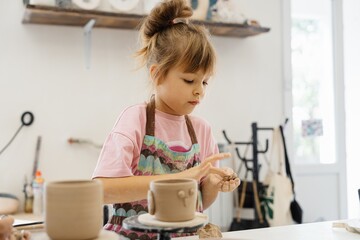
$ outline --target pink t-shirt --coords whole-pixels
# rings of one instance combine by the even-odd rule
[[[138,165],[142,145],[145,134],[146,122],[146,103],[132,106],[125,109],[120,115],[112,130],[106,139],[99,157],[97,165],[93,173],[93,178],[100,177],[121,177],[132,176]],[[155,137],[163,141],[174,151],[182,152],[189,150],[192,144],[184,116],[176,116],[168,114],[155,110]],[[212,134],[209,124],[203,119],[193,116],[189,116],[196,134],[197,139],[200,146],[200,161],[204,160],[208,156],[215,154],[219,152],[216,142]]]

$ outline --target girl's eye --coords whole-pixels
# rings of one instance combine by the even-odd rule
[[[208,84],[209,83],[205,81],[204,80],[203,85],[207,86]]]
[[[185,82],[189,84],[193,83],[193,80],[190,80],[184,79]]]

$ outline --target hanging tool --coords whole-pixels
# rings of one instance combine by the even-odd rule
[[[28,111],[27,111],[23,113],[21,117],[21,125],[15,133],[14,135],[6,145],[1,149],[0,154],[1,155],[9,146],[13,141],[20,131],[24,126],[29,126],[33,123],[34,119],[34,116],[32,112]]]

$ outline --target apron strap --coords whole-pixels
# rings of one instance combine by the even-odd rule
[[[192,144],[196,144],[198,143],[194,128],[188,115],[185,115],[185,118],[188,130],[192,143]]]
[[[152,95],[150,101],[147,105],[146,110],[146,135],[153,136],[155,135],[155,99],[154,95]]]
[[[155,99],[154,95],[153,95],[150,100],[151,101],[147,104],[146,111],[146,135],[153,136],[155,136]],[[189,117],[186,115],[185,114],[185,118],[188,131],[189,134],[193,145],[198,143],[194,128]]]

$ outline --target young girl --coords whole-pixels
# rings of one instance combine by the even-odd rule
[[[157,238],[152,234],[144,234],[127,230],[122,228],[122,222],[126,217],[147,212],[147,193],[150,181],[159,179],[192,178],[199,181],[199,188],[198,211],[208,208],[215,200],[219,191],[233,191],[240,183],[239,178],[224,181],[222,176],[234,174],[232,169],[218,169],[216,161],[230,157],[228,153],[220,154],[210,128],[207,122],[197,117],[189,115],[201,101],[205,94],[206,88],[215,66],[215,53],[204,27],[191,24],[188,19],[192,14],[191,7],[187,6],[184,0],[166,0],[156,6],[145,20],[140,30],[142,41],[142,48],[138,51],[138,55],[147,66],[154,86],[154,94],[148,103],[140,104],[126,108],[121,114],[103,146],[93,177],[103,182],[105,203],[114,204],[114,214],[105,228],[119,233],[124,237],[131,239]]]

